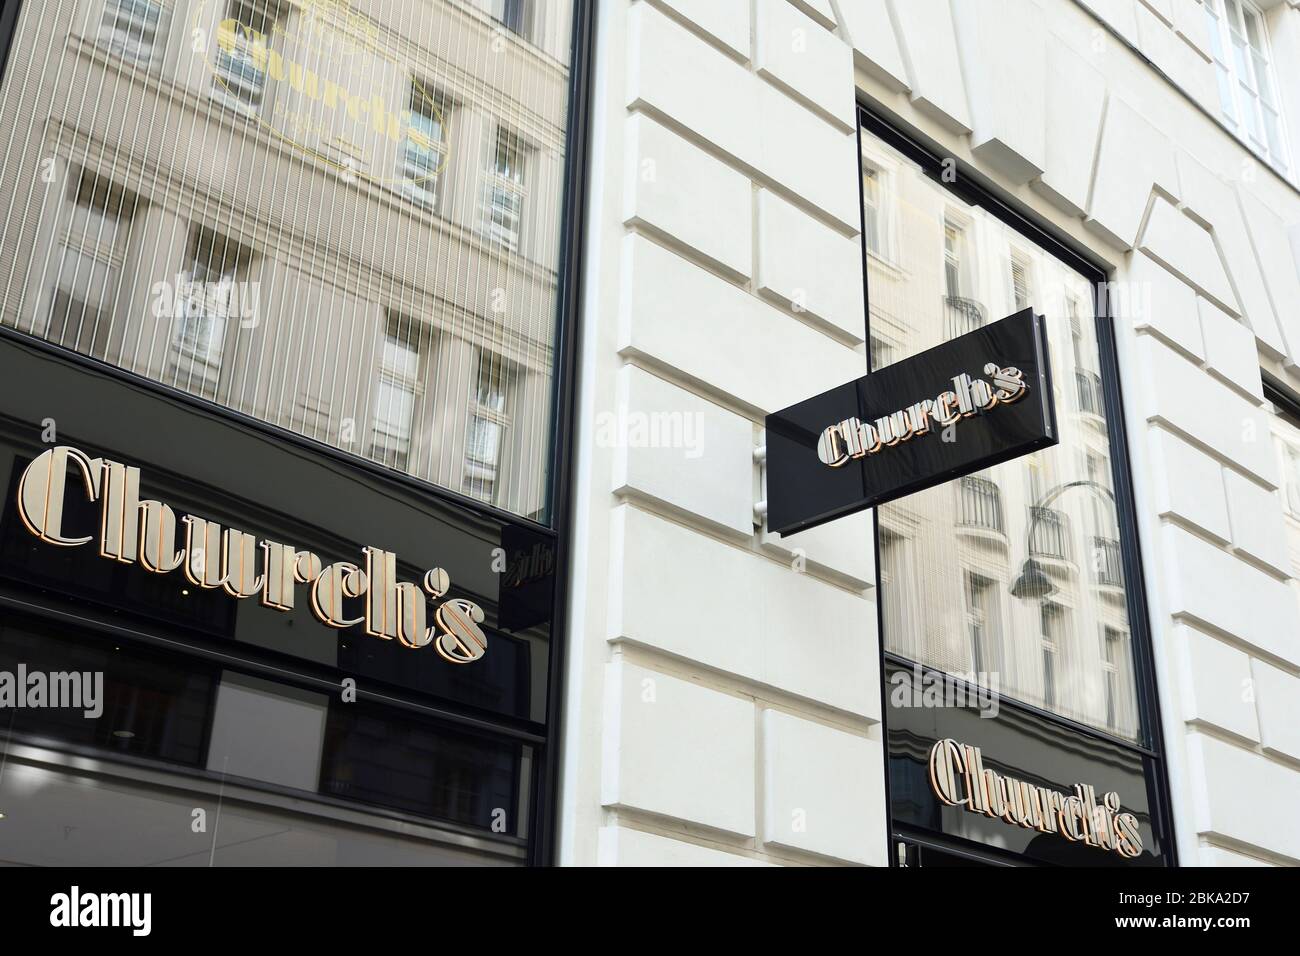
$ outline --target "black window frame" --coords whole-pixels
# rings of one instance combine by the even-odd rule
[[[1058,235],[1031,214],[1001,197],[990,182],[917,132],[906,130],[882,108],[859,96],[856,128],[858,161],[861,165],[863,135],[870,135],[903,155],[949,194],[988,213],[1021,236],[1088,279],[1093,290],[1093,312],[1103,384],[1102,401],[1106,413],[1130,637],[1142,739],[1137,743],[1008,696],[998,703],[1076,733],[1114,744],[1150,760],[1155,773],[1151,807],[1152,826],[1158,834],[1167,866],[1178,866],[1172,810],[1144,571],[1141,558],[1136,500],[1133,486],[1113,314],[1106,294],[1113,275],[1108,266],[1084,247]],[[888,731],[889,703],[885,677],[888,663],[918,666],[926,673],[936,669],[885,650],[884,596],[879,585],[880,531],[878,521],[873,534],[877,575],[877,627],[881,685],[882,740],[885,744],[884,772],[887,838],[890,867],[900,866],[894,848],[901,841],[916,843],[919,835],[899,830],[894,823],[890,782]],[[869,258],[865,242],[861,242],[864,301],[864,328],[869,340],[871,331]],[[873,371],[868,349],[868,373]]]

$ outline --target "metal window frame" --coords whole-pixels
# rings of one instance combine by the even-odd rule
[[[863,134],[873,136],[901,153],[950,194],[992,215],[1019,235],[1089,279],[1094,290],[1094,316],[1102,381],[1102,403],[1106,412],[1123,571],[1127,585],[1125,594],[1137,695],[1137,708],[1144,739],[1136,743],[1009,697],[1001,704],[1071,731],[1111,743],[1152,761],[1154,781],[1150,814],[1168,866],[1178,866],[1163,731],[1160,718],[1145,577],[1139,549],[1137,510],[1132,480],[1113,318],[1107,296],[1109,269],[1085,248],[1057,237],[1028,213],[1000,197],[991,184],[913,131],[907,131],[882,108],[860,96],[858,104],[858,155]],[[882,738],[885,750],[884,769],[887,847],[901,837],[893,821],[888,752],[889,700],[884,678],[887,663],[905,662],[931,672],[934,668],[885,652],[883,598],[877,580],[877,626],[881,684]],[[870,295],[868,263],[864,242],[862,251],[865,331],[870,334]],[[877,572],[879,576],[880,534],[878,521],[873,532]],[[898,866],[891,849],[889,866]]]

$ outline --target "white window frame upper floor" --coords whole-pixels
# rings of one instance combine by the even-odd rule
[[[1198,0],[1204,11],[1212,61],[1220,103],[1220,115],[1227,128],[1256,155],[1289,181],[1296,182],[1294,151],[1290,138],[1270,42],[1268,19],[1264,10],[1251,0]],[[1272,136],[1268,124],[1270,113],[1274,124]]]

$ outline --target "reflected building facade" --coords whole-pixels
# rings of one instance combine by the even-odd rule
[[[969,205],[878,139],[863,138],[863,165],[872,369],[880,368],[1026,308],[1046,316],[1059,444],[879,508],[881,597],[885,650],[891,654],[988,685],[1006,696],[1131,741],[1141,740],[1108,434],[1093,297],[1106,292],[981,208]],[[960,428],[947,438],[961,442]]]
[[[0,244],[7,279],[0,301],[3,324],[519,515],[545,521],[559,238],[571,20],[569,4],[506,0],[367,2],[328,0],[65,0],[23,10],[0,115],[13,134],[5,155],[6,222]]]
[[[18,864],[514,864],[540,861],[553,768],[550,715],[556,566],[557,359],[576,16],[573,3],[520,0],[54,0],[18,8],[0,96],[0,343],[8,388],[0,412],[0,669],[101,674],[103,717],[50,709],[16,710],[5,719],[0,858]],[[51,446],[84,449],[86,488],[20,505],[21,479]],[[64,543],[43,531],[59,509],[66,528],[125,527],[126,550]],[[437,629],[474,637],[478,659],[444,653]]]

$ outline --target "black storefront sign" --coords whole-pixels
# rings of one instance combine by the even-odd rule
[[[319,736],[301,737],[270,727],[265,738],[288,753],[304,747],[320,752],[313,797],[451,827],[481,838],[517,843],[535,830],[539,795],[535,768],[550,733],[548,715],[556,567],[554,533],[500,512],[457,500],[382,469],[312,449],[307,442],[4,330],[0,350],[7,386],[0,425],[0,670],[103,673],[104,720],[83,720],[52,709],[21,711],[5,730],[32,739],[205,772],[223,685],[250,681],[316,700],[324,710]],[[426,602],[424,618],[432,635],[438,609],[449,601],[475,608],[487,648],[473,660],[458,664],[427,644],[376,632],[376,588]],[[134,560],[113,558],[124,524],[108,527],[113,483],[108,462],[138,470],[129,515],[170,513],[158,552],[169,557],[166,571],[148,567],[142,538]],[[268,549],[224,545],[195,561],[194,518],[257,541],[290,544],[296,556],[278,600],[269,600]],[[57,527],[21,485],[51,477],[40,466],[58,453],[65,462]],[[101,465],[99,486],[88,488],[78,455]],[[224,584],[195,583],[219,564]],[[238,556],[248,553],[256,563],[235,574]],[[420,620],[399,602],[400,623]],[[425,586],[431,581],[447,592],[436,601]],[[50,543],[56,531],[79,545]],[[246,587],[241,575],[252,570],[259,584]],[[392,564],[381,577],[375,565],[380,556]],[[348,572],[328,582],[330,566]]]
[[[893,833],[899,839],[958,854],[989,855],[1003,863],[1023,858],[1045,865],[1096,867],[1144,867],[1169,865],[1168,825],[1161,817],[1159,778],[1153,755],[1096,734],[1047,719],[1016,702],[907,661],[891,657],[885,668],[890,799]],[[968,706],[934,706],[923,699],[923,688],[932,682],[965,689]],[[981,709],[987,701],[996,701],[996,712]]]
[[[908,495],[1057,443],[1058,438],[1044,318],[1027,309],[770,415],[766,418],[768,528],[786,535]]]

